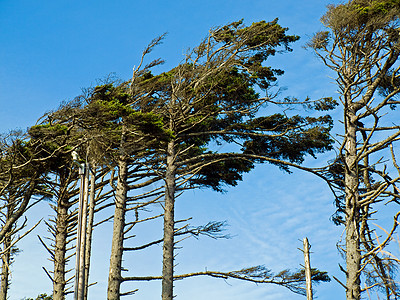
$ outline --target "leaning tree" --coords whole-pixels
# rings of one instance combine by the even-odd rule
[[[27,219],[25,215],[29,208],[45,198],[49,198],[51,193],[44,184],[46,175],[51,164],[51,160],[62,150],[62,146],[44,150],[43,146],[40,142],[30,139],[28,135],[20,132],[15,132],[3,137],[1,142],[0,155],[0,220],[1,224],[0,237],[0,241],[2,248],[0,251],[2,262],[1,282],[0,299],[7,299],[7,291],[9,287],[11,273],[10,266],[13,261],[13,255],[19,251],[16,245],[17,242],[36,227],[40,221],[30,229],[23,231],[27,224]]]
[[[244,26],[242,21],[236,22],[211,30],[209,34],[198,46],[188,53],[183,62],[170,71],[156,76],[149,75],[148,81],[158,85],[150,101],[140,105],[141,109],[154,111],[162,117],[164,129],[172,134],[167,142],[159,145],[159,155],[163,168],[161,169],[165,192],[164,209],[163,263],[162,284],[162,299],[173,299],[173,279],[192,275],[174,275],[174,257],[176,222],[174,215],[176,195],[186,188],[208,186],[220,191],[224,185],[235,185],[242,177],[241,173],[250,171],[256,162],[270,162],[286,170],[288,165],[298,166],[307,154],[313,155],[331,149],[331,140],[329,134],[331,120],[329,116],[315,117],[288,116],[278,113],[266,116],[265,104],[274,102],[271,88],[283,71],[265,65],[266,60],[278,52],[291,51],[290,44],[298,39],[298,36],[286,35],[287,29],[282,27],[275,20],[271,22],[260,21],[249,26]],[[214,151],[212,144],[231,144],[232,152]],[[331,99],[325,99],[316,106],[327,108],[331,107]],[[262,90],[265,95],[261,96],[255,90]]]

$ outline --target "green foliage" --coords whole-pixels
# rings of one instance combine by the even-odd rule
[[[370,16],[385,15],[389,14],[390,10],[396,8],[400,7],[400,2],[399,0],[395,0],[379,1],[373,0],[375,1],[355,1],[352,5],[357,12],[362,16]]]
[[[324,25],[341,34],[354,34],[362,28],[371,32],[392,26],[392,22],[399,19],[400,7],[400,0],[394,0],[379,1],[373,0],[354,0],[344,4],[334,5],[328,6],[328,12],[321,18]]]
[[[390,95],[392,99],[399,99],[399,95],[396,91],[400,85],[400,80],[399,76],[396,76],[395,71],[396,70],[389,70],[387,74],[384,76],[382,76],[382,80],[380,81],[378,91],[380,95],[384,97],[388,97]],[[390,109],[394,110],[398,106],[395,104],[390,104]]]
[[[330,282],[331,280],[326,271],[321,271],[315,268],[311,268],[311,278],[314,283],[326,282]],[[305,274],[305,270],[304,269],[300,270]]]
[[[18,137],[9,142],[9,143],[3,151],[2,155],[0,159],[0,169],[2,172],[0,177],[5,176],[5,181],[8,181],[8,176],[12,175],[16,182],[30,178],[37,172],[37,168],[41,166],[41,163],[34,162],[28,163],[33,160],[40,157],[37,152],[35,145],[30,144],[24,137]],[[20,165],[26,166],[22,168],[11,168]]]
[[[203,167],[202,168],[197,175],[197,176],[190,180],[190,185],[197,187],[209,187],[216,191],[220,192],[224,192],[223,186],[236,186],[238,182],[242,180],[242,174],[249,172],[254,168],[254,164],[248,160],[232,159],[225,159],[227,160],[218,161]]]
[[[332,110],[339,105],[338,101],[334,99],[331,97],[326,97],[314,102],[310,105],[309,104],[308,108],[318,111],[327,111]]]
[[[249,26],[244,26],[243,19],[224,26],[214,32],[213,37],[217,42],[222,42],[226,44],[232,43],[236,43],[239,41],[245,41],[246,46],[252,47],[255,51],[269,48],[264,55],[274,55],[276,52],[275,48],[279,46],[283,46],[290,51],[289,43],[294,42],[300,38],[297,36],[290,36],[286,35],[287,28],[283,28],[277,23],[279,19],[276,19],[271,22],[262,21],[253,23]]]
[[[93,101],[99,100],[109,102],[118,102],[122,104],[126,104],[129,102],[130,96],[124,88],[124,85],[115,86],[113,83],[108,83],[103,85],[97,86],[95,87],[91,96],[90,100]]]
[[[89,100],[89,104],[84,108],[83,112],[87,129],[98,128],[104,135],[109,135],[110,141],[114,140],[114,147],[118,147],[120,141],[123,125],[127,127],[129,132],[131,132],[135,135],[143,136],[148,135],[158,136],[159,140],[165,140],[171,137],[171,133],[163,130],[163,120],[161,116],[152,111],[148,112],[135,108],[131,102],[131,97],[128,92],[125,84],[118,85],[109,84],[96,87]]]
[[[47,123],[36,125],[28,129],[28,133],[31,138],[27,144],[30,148],[34,148],[36,158],[41,158],[43,162],[41,166],[43,173],[59,170],[72,163],[71,149],[76,146],[81,135],[80,133],[75,133],[71,131],[72,126],[65,124],[52,124],[48,121]]]
[[[280,114],[276,114],[269,117],[258,118],[249,122],[250,126],[259,126],[275,132],[275,134],[254,137],[245,142],[243,149],[244,153],[259,155],[277,159],[281,159],[296,163],[302,163],[306,154],[315,157],[316,153],[320,153],[332,149],[332,145],[333,141],[330,136],[329,132],[332,125],[331,117],[327,116],[317,118],[296,116],[289,118]],[[277,164],[282,168],[288,170],[283,164]]]
[[[216,160],[215,156],[222,153],[214,153],[208,149],[210,143],[230,143],[243,144],[243,154],[250,154],[302,163],[306,154],[311,155],[331,149],[332,140],[328,134],[333,121],[328,117],[315,118],[287,117],[282,114],[260,117],[256,117],[265,100],[255,90],[270,90],[284,70],[272,68],[266,64],[267,58],[283,51],[291,51],[290,44],[299,39],[295,35],[286,35],[287,29],[280,26],[276,20],[269,22],[261,21],[245,27],[242,20],[222,27],[214,31],[189,55],[187,61],[169,71],[156,76],[148,76],[147,82],[151,82],[154,92],[146,103],[146,108],[157,113],[163,121],[165,130],[171,130],[180,161],[188,160],[196,166],[203,164],[203,169],[190,179],[191,186],[206,186],[222,192],[224,185],[235,185],[242,179],[241,174],[250,171],[253,167],[253,162],[245,162],[235,163],[231,160]],[[325,98],[306,106],[310,109],[322,111],[333,109],[338,103],[331,98]],[[183,164],[182,169],[186,172],[189,167]],[[286,169],[282,163],[280,167]]]
[[[293,292],[302,295],[306,295],[306,290],[304,287],[306,279],[305,278],[305,270],[303,269],[292,272],[289,270],[283,270],[275,274],[271,272],[271,270],[262,265],[247,268],[237,271],[231,272],[232,275],[252,280],[256,282],[260,281],[264,281],[269,282],[272,278],[274,283],[281,285],[287,288]],[[328,282],[331,280],[327,274],[327,272],[321,271],[315,268],[311,268],[311,278],[313,283],[317,284],[321,282]]]
[[[35,125],[29,128],[29,132],[32,137],[36,138],[47,137],[51,136],[52,137],[56,137],[66,135],[68,132],[68,128],[66,125],[60,124],[41,124],[39,125]]]
[[[135,126],[141,130],[147,130],[148,132],[157,131],[161,129],[163,125],[163,121],[162,118],[153,112],[142,112],[134,109],[129,101],[130,97],[126,90],[125,84],[115,86],[111,84],[106,85],[100,86],[95,88],[93,93],[90,98],[90,102],[86,110],[86,117],[89,117],[91,122],[95,119],[105,121],[100,125],[110,124],[118,124],[122,121],[126,122],[129,125]]]
[[[283,70],[273,69],[263,64],[269,56],[274,56],[281,47],[286,51],[292,51],[289,45],[300,38],[295,35],[286,35],[287,28],[281,27],[278,23],[278,18],[270,22],[262,21],[256,22],[249,26],[244,26],[242,20],[222,27],[213,34],[213,38],[218,42],[228,44],[234,44],[246,51],[246,55],[240,57],[240,65],[244,66],[249,74],[247,78],[251,79],[250,83],[257,84],[259,88],[266,90],[271,86],[270,83],[276,81],[278,76],[283,74]]]

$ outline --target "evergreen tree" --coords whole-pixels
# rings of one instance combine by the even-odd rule
[[[266,59],[280,51],[291,51],[290,44],[299,38],[295,36],[286,35],[287,28],[280,27],[276,20],[270,22],[261,21],[245,27],[241,20],[210,31],[209,35],[195,48],[188,54],[184,62],[170,71],[157,76],[149,76],[148,81],[154,82],[158,87],[151,100],[140,103],[139,107],[156,112],[162,116],[163,126],[172,136],[167,143],[160,145],[160,159],[162,163],[165,188],[163,254],[162,299],[173,299],[174,234],[175,229],[174,207],[176,195],[181,189],[208,186],[220,191],[224,185],[236,185],[242,177],[242,172],[248,172],[254,167],[254,163],[267,161],[286,169],[288,165],[298,166],[307,154],[313,155],[331,149],[332,141],[329,136],[331,119],[327,116],[317,118],[296,116],[290,117],[283,114],[265,116],[264,105],[274,102],[270,90],[283,71],[265,65]],[[213,143],[220,144],[225,143],[240,146],[232,152],[213,151],[210,147]],[[319,107],[330,107],[330,99],[323,99]],[[266,95],[261,98],[256,89],[263,91]]]
[[[400,178],[392,173],[399,170],[393,149],[394,144],[400,135],[399,126],[390,124],[399,118],[395,106],[400,103],[397,98],[400,91],[398,59],[400,54],[399,25],[400,1],[353,0],[339,5],[330,5],[321,20],[328,30],[316,33],[309,46],[313,48],[324,64],[338,75],[336,81],[343,111],[344,131],[339,156],[329,169],[332,183],[341,194],[337,197],[338,213],[335,220],[345,226],[346,232],[344,250],[346,258],[346,267],[342,269],[346,275],[346,296],[348,300],[360,300],[364,291],[374,288],[383,290],[387,299],[395,299],[400,295],[393,276],[393,262],[380,251],[386,246],[397,224],[399,213],[395,215],[394,226],[386,240],[380,241],[375,236],[375,229],[370,221],[379,213],[381,203],[394,205],[393,209],[398,210],[398,191],[396,186]],[[388,161],[383,162],[382,157],[392,157],[392,167]],[[362,282],[362,275],[365,275],[366,282]]]

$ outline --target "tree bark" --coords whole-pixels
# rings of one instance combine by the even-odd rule
[[[89,170],[90,174],[90,184],[89,207],[88,214],[87,231],[86,236],[85,267],[85,271],[84,294],[84,299],[87,300],[88,296],[89,276],[90,267],[91,249],[92,238],[94,218],[95,200],[95,185],[96,181],[95,174],[95,169],[96,167],[94,162]]]
[[[306,292],[307,300],[313,300],[312,280],[311,273],[310,255],[309,250],[310,248],[309,243],[307,238],[303,238],[303,245],[304,259],[305,263],[304,265],[305,269],[306,287]]]
[[[0,296],[0,300],[7,300],[7,295],[9,287],[9,281],[10,269],[9,269],[11,261],[11,249],[9,248],[11,244],[11,240],[10,237],[5,237],[5,239],[3,243],[3,250],[8,249],[3,255],[1,259],[2,261],[1,279]]]
[[[174,216],[175,184],[175,174],[176,170],[175,163],[175,148],[174,141],[169,141],[167,150],[165,184],[165,197],[164,228],[163,249],[162,292],[162,300],[173,300],[173,277],[174,269],[173,271],[174,263]]]
[[[345,210],[346,216],[346,263],[347,267],[346,282],[346,300],[359,300],[361,292],[360,289],[360,264],[361,260],[359,226],[360,222],[359,193],[359,189],[357,152],[356,129],[357,131],[356,120],[356,113],[352,110],[351,103],[348,103],[348,108],[345,112],[346,128],[345,161],[345,200],[346,206]]]
[[[82,233],[81,227],[82,229],[82,218],[84,210],[83,209],[85,184],[85,180],[86,166],[82,163],[79,168],[80,181],[79,196],[78,214],[77,227],[76,241],[75,262],[75,272],[74,295],[74,300],[81,300],[79,296],[80,286],[79,280],[80,278],[80,272],[81,268],[80,267],[82,263],[80,260]]]
[[[70,204],[66,198],[67,197],[62,197],[58,202],[57,208],[56,229],[55,239],[54,256],[54,264],[53,287],[53,300],[65,300],[65,291],[66,281],[65,276],[66,272],[65,268],[66,262],[66,248],[68,232],[68,211]]]
[[[79,256],[79,273],[78,300],[83,300],[85,292],[85,274],[86,270],[85,268],[86,240],[87,226],[88,204],[88,199],[89,177],[89,171],[90,167],[88,163],[85,166],[84,178],[83,201],[81,209],[82,209],[82,216],[80,242],[79,240],[80,246]]]
[[[7,300],[8,291],[10,284],[10,266],[12,257],[11,240],[11,232],[10,235],[5,235],[3,243],[3,249],[1,250],[5,251],[1,258],[2,262],[1,277],[0,296],[0,300]],[[15,208],[15,204],[13,204],[16,199],[10,196],[8,207],[7,205],[7,220],[11,217],[13,212]]]
[[[122,158],[119,161],[119,169],[115,200],[115,206],[113,230],[113,234],[111,252],[108,283],[107,300],[120,300],[120,287],[122,280],[121,269],[123,250],[125,219],[126,208],[127,192],[127,174],[128,164],[126,159]]]

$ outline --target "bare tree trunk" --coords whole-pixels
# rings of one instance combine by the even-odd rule
[[[173,277],[174,269],[173,271],[174,263],[174,212],[175,188],[175,173],[176,169],[175,164],[175,148],[174,141],[170,141],[168,144],[167,155],[167,161],[165,181],[165,198],[164,227],[163,250],[163,259],[162,282],[162,300],[173,300]]]
[[[56,227],[55,239],[54,256],[54,264],[53,287],[53,300],[65,300],[65,292],[66,280],[65,278],[66,272],[65,268],[66,264],[66,248],[68,233],[68,211],[70,204],[67,199],[61,198],[59,201],[57,208]]]
[[[346,276],[347,280],[346,287],[347,287],[346,296],[346,300],[359,300],[361,292],[360,289],[360,266],[361,260],[359,226],[360,222],[359,201],[359,193],[358,189],[359,185],[358,174],[357,148],[356,133],[356,114],[352,109],[351,104],[347,100],[348,107],[345,113],[346,127],[345,162],[345,198],[346,206],[345,210],[346,216],[346,258],[347,272]]]
[[[89,277],[90,264],[91,252],[91,247],[93,228],[94,219],[95,199],[95,185],[96,181],[95,174],[95,168],[97,167],[93,163],[89,170],[91,178],[90,179],[90,185],[89,206],[87,227],[86,242],[85,265],[85,271],[84,294],[84,299],[87,300],[88,295]]]
[[[111,252],[108,283],[107,300],[120,300],[120,285],[122,280],[121,273],[121,269],[123,250],[125,219],[127,195],[127,159],[121,158],[119,162],[118,182],[116,190],[114,219],[113,234]]]
[[[80,260],[82,233],[83,233],[81,229],[82,225],[83,208],[84,196],[85,184],[85,180],[86,166],[82,163],[79,168],[80,185],[79,192],[79,201],[78,210],[77,215],[78,213],[77,228],[76,240],[75,263],[75,272],[74,295],[74,299],[79,300],[79,294],[80,286],[79,282],[80,276],[80,266],[82,262]]]
[[[10,247],[11,243],[10,237],[6,237],[4,242],[3,245],[3,252],[6,248],[7,249],[3,255],[1,259],[2,259],[1,283],[0,292],[0,300],[7,300],[7,295],[9,287],[9,281],[10,269],[9,269],[11,261],[11,251]]]
[[[79,265],[78,296],[78,300],[84,300],[85,280],[85,262],[86,246],[87,220],[88,198],[89,176],[89,171],[90,167],[89,164],[85,164],[84,180],[84,184],[83,195],[82,199],[83,201],[81,209],[82,209],[82,216],[81,225],[80,232],[81,230],[80,239],[76,242],[80,243],[80,248],[79,246],[80,251],[75,255],[79,255]]]
[[[307,238],[304,238],[303,241],[303,246],[304,256],[305,266],[304,264],[305,270],[306,286],[306,290],[307,300],[313,300],[312,280],[311,277],[311,270],[310,257],[309,250],[310,248],[309,243]]]
[[[10,269],[12,250],[10,246],[11,246],[11,235],[9,235],[4,237],[3,245],[3,249],[1,250],[5,251],[2,256],[1,260],[2,260],[1,280],[0,293],[0,300],[7,300],[7,296],[10,283]],[[16,200],[14,198],[10,197],[10,202],[7,207],[7,219],[10,218],[15,208],[15,204],[11,204]]]

